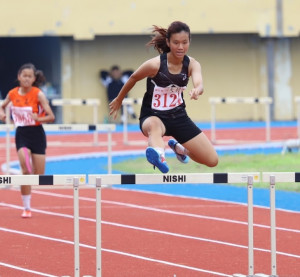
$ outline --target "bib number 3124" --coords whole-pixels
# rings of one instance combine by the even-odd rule
[[[181,94],[184,89],[185,88],[177,87],[168,87],[164,88],[156,87],[155,88],[153,92],[152,105],[152,109],[161,110],[169,110],[174,108],[182,104],[183,102]]]

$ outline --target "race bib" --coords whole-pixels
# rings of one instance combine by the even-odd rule
[[[15,126],[31,126],[36,124],[35,120],[33,120],[31,116],[32,112],[32,107],[11,107],[12,115]]]
[[[182,104],[183,103],[182,94],[186,87],[180,87],[173,85],[164,88],[157,86],[155,86],[153,93],[152,102],[152,106],[151,104],[152,109],[159,110],[161,111],[170,110]]]

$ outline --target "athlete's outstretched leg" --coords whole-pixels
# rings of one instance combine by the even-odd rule
[[[186,150],[186,154],[193,160],[198,163],[203,164],[209,167],[213,167],[217,166],[218,162],[218,156],[213,146],[209,140],[203,132],[201,133],[195,137],[184,143],[182,145]]]
[[[143,133],[148,139],[148,147],[146,150],[146,156],[149,163],[153,164],[154,168],[157,167],[161,172],[166,173],[170,170],[166,162],[165,157],[165,143],[163,139],[163,136],[165,132],[165,126],[159,118],[155,116],[148,117],[143,123],[142,128]]]

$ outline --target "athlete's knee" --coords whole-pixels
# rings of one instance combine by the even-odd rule
[[[144,122],[143,127],[143,133],[147,133],[145,134],[149,135],[157,132],[162,133],[162,123],[159,118],[154,117],[150,117]]]
[[[218,156],[213,156],[215,157],[212,157],[208,160],[207,165],[209,167],[216,167],[218,164],[218,160],[219,162]]]

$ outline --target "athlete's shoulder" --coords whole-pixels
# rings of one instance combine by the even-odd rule
[[[155,76],[158,71],[160,67],[160,57],[158,56],[150,59],[149,59],[142,64],[138,71],[141,71],[146,72],[145,75],[147,77],[151,77]]]
[[[40,88],[33,86],[31,90],[33,92],[38,93],[42,90]]]
[[[150,65],[154,65],[155,66],[159,65],[161,60],[160,61],[160,56],[156,56],[156,57],[151,58],[144,63],[146,63]]]
[[[12,89],[8,92],[8,95],[10,98],[11,99],[18,96],[18,93],[19,87],[16,87]]]

